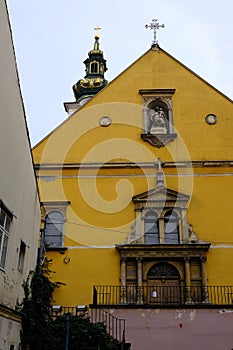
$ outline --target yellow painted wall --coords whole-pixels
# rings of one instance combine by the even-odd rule
[[[81,162],[86,152],[91,150],[97,142],[114,138],[125,137],[132,139],[144,147],[144,143],[140,138],[142,122],[142,114],[140,89],[176,89],[173,99],[174,121],[175,127],[181,138],[168,146],[169,151],[173,153],[173,158],[183,159],[182,139],[187,146],[192,159],[200,160],[204,158],[215,159],[220,159],[224,151],[224,159],[231,159],[231,151],[232,143],[231,132],[233,128],[232,117],[232,102],[180,63],[163,51],[158,52],[150,50],[114,80],[79,111],[75,113],[36,146],[36,152],[34,152],[35,162],[57,162],[72,161]],[[207,125],[204,120],[207,113],[215,113],[219,118],[219,122],[213,126]],[[105,114],[112,118],[113,124],[108,128],[99,127],[99,118]],[[158,153],[154,148],[147,145],[145,147],[154,153]],[[98,157],[95,161],[101,160],[104,156],[100,151]],[[160,149],[159,154],[166,155],[166,149]],[[105,157],[112,156],[105,147]],[[135,126],[138,130],[134,130]],[[71,156],[75,153],[75,157]]]
[[[118,254],[115,249],[109,249],[99,248],[95,249],[91,248],[78,248],[74,249],[69,249],[65,254],[61,254],[58,252],[50,253],[53,260],[52,269],[57,272],[52,277],[54,281],[59,281],[66,284],[59,287],[54,294],[54,297],[56,304],[67,306],[86,305],[92,302],[92,293],[94,285],[118,285],[119,283],[120,273],[118,268],[119,264]],[[66,263],[63,261],[68,261],[70,258],[70,262]]]
[[[35,164],[41,163],[41,169],[37,171],[39,187],[42,201],[70,201],[67,211],[67,218],[65,226],[65,244],[68,248],[64,254],[57,252],[47,253],[53,260],[52,269],[56,271],[55,279],[67,284],[55,292],[56,303],[66,305],[89,304],[92,300],[92,287],[97,284],[120,285],[120,267],[119,256],[114,245],[123,243],[135,219],[135,208],[132,200],[132,196],[154,188],[156,184],[156,169],[153,165],[159,156],[164,162],[228,161],[232,159],[233,109],[231,101],[165,52],[149,50],[81,109],[75,113],[36,146],[33,151]],[[209,166],[199,163],[194,167],[164,168],[166,184],[168,188],[190,195],[190,204],[188,210],[188,219],[201,240],[211,242],[207,263],[208,283],[214,285],[233,285],[233,274],[227,271],[233,251],[232,233],[229,210],[233,193],[232,166]],[[176,89],[172,99],[175,130],[178,138],[166,146],[158,149],[143,141],[140,136],[142,132],[142,99],[139,89]],[[216,125],[208,125],[205,121],[205,116],[210,113],[217,115],[218,121]],[[98,120],[103,116],[110,116],[113,123],[108,127],[101,127]],[[64,263],[64,257],[68,257],[69,263]],[[102,163],[110,163],[109,167],[104,167]],[[134,163],[139,167],[125,166]]]

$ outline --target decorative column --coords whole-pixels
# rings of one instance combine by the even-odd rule
[[[186,304],[188,304],[192,303],[191,292],[191,282],[190,265],[190,259],[191,258],[187,257],[185,259],[185,275],[186,291]]]
[[[143,109],[143,133],[147,134],[149,130],[148,119],[149,119],[148,116],[148,108],[144,106]],[[143,104],[146,103],[146,99],[144,97],[143,100]]]
[[[159,240],[160,242],[158,243],[162,244],[165,244],[165,236],[164,221],[164,217],[158,219],[159,233]]]
[[[180,220],[181,227],[180,228],[180,233],[181,231],[180,238],[180,243],[183,243],[188,242],[189,235],[188,228],[187,211],[187,209],[186,208],[182,208],[181,214],[182,220]]]
[[[142,260],[141,258],[137,258],[137,303],[143,304],[143,294],[142,277]]]
[[[138,208],[137,206],[135,210],[136,214],[136,235],[135,239],[139,244],[139,242],[143,244],[144,244],[144,233],[143,235],[144,229],[144,220],[142,220],[142,208],[139,206]]]
[[[127,302],[126,291],[126,258],[122,257],[124,258],[121,258],[121,303],[125,303]]]
[[[209,303],[208,296],[207,276],[206,265],[206,256],[201,256],[200,261],[201,259],[201,268],[202,286],[202,302],[205,303]]]

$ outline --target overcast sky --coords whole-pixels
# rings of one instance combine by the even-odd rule
[[[35,145],[67,117],[62,103],[73,101],[72,85],[85,75],[83,62],[86,58],[89,50],[93,48],[95,26],[101,27],[100,34],[100,46],[104,53],[108,68],[106,79],[110,81],[146,51],[150,48],[153,35],[152,31],[145,28],[145,24],[149,24],[153,18],[157,18],[161,24],[165,23],[165,28],[158,31],[159,45],[165,50],[233,100],[233,71],[232,67],[233,57],[233,23],[232,19],[233,9],[233,0],[227,0],[216,1],[210,0],[146,0],[142,1],[126,0],[109,1],[105,0],[94,1],[62,0],[7,0],[11,23],[22,90],[32,145]]]

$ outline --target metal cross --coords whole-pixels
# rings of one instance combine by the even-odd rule
[[[99,38],[99,32],[98,32],[101,28],[97,26],[97,27],[94,28],[95,32],[96,30],[95,36],[98,36]]]
[[[153,19],[152,22],[154,23],[150,23],[148,26],[146,23],[145,28],[148,28],[153,29],[153,38],[152,45],[154,45],[158,43],[157,39],[156,38],[156,32],[159,28],[163,28],[166,26],[163,24],[160,25],[157,21],[158,21],[157,19]]]

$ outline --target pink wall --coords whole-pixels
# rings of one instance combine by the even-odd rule
[[[131,343],[131,350],[210,350],[229,350],[233,349],[233,309],[171,309],[112,309],[107,311],[119,318],[126,318],[126,340]]]

